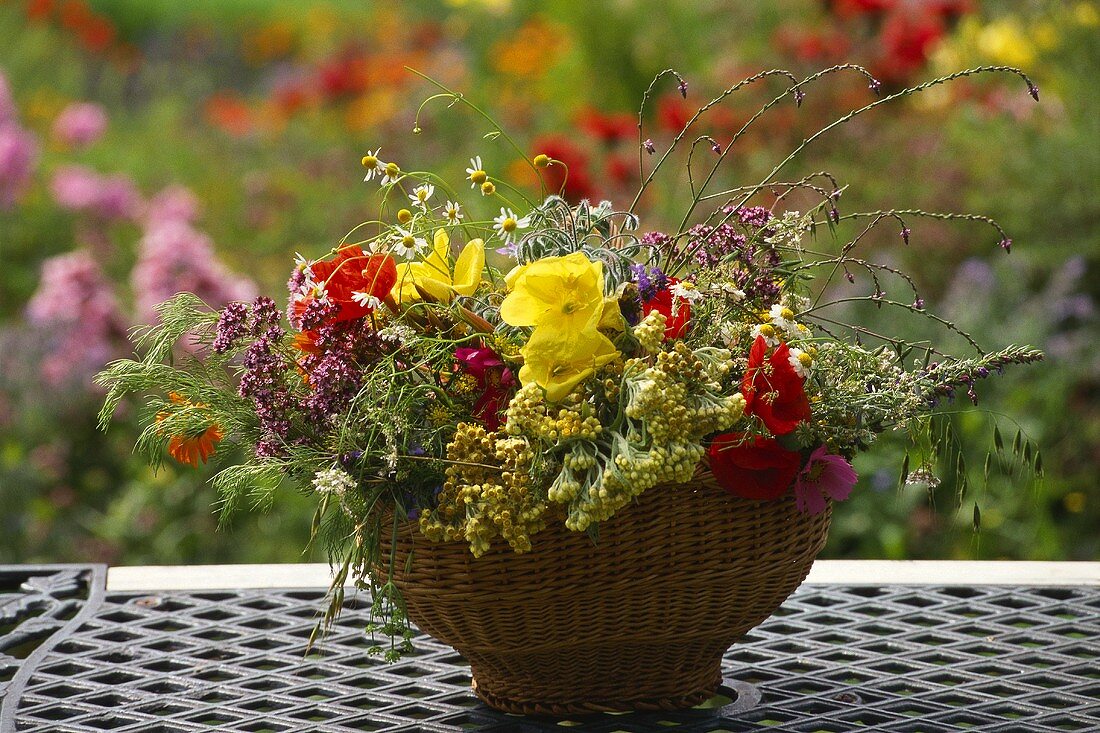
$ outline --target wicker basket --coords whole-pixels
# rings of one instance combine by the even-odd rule
[[[495,709],[524,714],[558,714],[690,707],[713,695],[721,682],[721,658],[731,644],[770,615],[805,578],[827,535],[830,512],[812,516],[797,512],[792,498],[764,503],[733,498],[706,474],[691,484],[655,487],[599,527],[599,543],[556,522],[535,535],[531,553],[516,554],[503,543],[476,560],[462,543],[429,543],[410,522],[400,534],[397,550],[398,583],[408,604],[408,616],[420,629],[453,647],[471,663],[475,694]],[[409,552],[413,557],[408,572],[404,572]]]

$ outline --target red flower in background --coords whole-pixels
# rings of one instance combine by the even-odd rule
[[[882,46],[883,56],[877,73],[886,81],[902,81],[924,66],[935,44],[943,37],[945,30],[943,18],[938,13],[894,12],[887,17],[883,25],[880,38]]]
[[[617,185],[622,186],[627,186],[637,182],[638,175],[637,160],[623,155],[611,155],[607,157],[606,168],[606,174],[608,178]]]
[[[779,498],[789,490],[801,465],[800,453],[783,449],[775,440],[757,436],[747,439],[743,433],[726,433],[714,437],[708,449],[708,461],[712,473],[724,489],[739,497],[752,500],[771,500]]]
[[[782,435],[792,432],[800,422],[811,419],[810,406],[803,387],[803,381],[790,362],[789,346],[782,344],[768,357],[766,340],[758,335],[750,351],[749,362],[742,383],[742,393],[746,401],[745,413],[758,416],[773,435]]]
[[[861,15],[882,13],[892,9],[896,6],[898,0],[825,0],[830,11],[840,17],[845,18]]]
[[[690,300],[672,295],[670,287],[680,281],[675,278],[668,278],[667,286],[659,291],[650,299],[643,303],[643,316],[655,311],[659,312],[666,317],[665,340],[684,337],[687,332],[691,316],[691,309]],[[675,314],[672,305],[676,302]]]
[[[576,145],[564,136],[555,135],[537,138],[533,143],[534,152],[544,154],[557,161],[561,161],[565,166],[555,164],[541,170],[542,176],[548,190],[552,193],[560,193],[565,200],[572,204],[578,204],[581,200],[596,198],[597,193],[589,172],[587,155]]]
[[[487,430],[496,431],[501,425],[501,414],[508,405],[515,388],[515,377],[495,352],[485,347],[464,347],[456,349],[455,356],[460,368],[475,378],[482,393],[473,406],[473,415],[483,421]]]
[[[696,112],[698,107],[682,98],[679,94],[670,94],[659,99],[657,107],[657,120],[660,127],[673,134],[679,134],[687,125]]]
[[[632,138],[637,134],[637,118],[628,113],[603,113],[592,107],[586,107],[577,117],[577,124],[589,134],[603,143],[612,144]]]

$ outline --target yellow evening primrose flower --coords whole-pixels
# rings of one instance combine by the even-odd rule
[[[519,373],[520,383],[526,385],[533,382],[545,390],[547,401],[554,402],[562,400],[580,383],[594,374],[596,369],[605,365],[617,358],[619,353],[611,341],[592,325],[579,332],[560,331],[556,329],[536,328],[521,352],[525,361]]]
[[[483,239],[478,238],[467,243],[454,264],[453,271],[449,263],[449,237],[445,229],[435,231],[433,248],[422,262],[400,263],[397,267],[398,279],[392,293],[397,302],[408,304],[422,299],[420,290],[439,302],[446,303],[451,301],[455,295],[471,296],[480,284],[485,263],[485,251]]]
[[[604,304],[602,262],[589,260],[583,253],[574,253],[563,257],[547,257],[513,269],[504,280],[511,291],[501,304],[500,313],[502,320],[513,326],[549,327],[557,332],[578,334],[593,319],[599,320]]]

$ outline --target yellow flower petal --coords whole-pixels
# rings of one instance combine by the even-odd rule
[[[510,290],[514,289],[517,281],[528,269],[529,265],[517,265],[510,270],[505,276],[504,280],[506,287]]]
[[[453,280],[453,288],[457,293],[467,296],[472,295],[480,284],[485,264],[485,253],[483,240],[479,238],[467,243],[455,264]]]
[[[501,318],[513,326],[549,326],[564,331],[581,329],[594,314],[599,314],[603,306],[603,263],[590,261],[583,253],[574,253],[564,257],[547,257],[510,272],[505,281],[511,283],[512,290],[501,305]]]
[[[612,297],[604,298],[603,305],[603,310],[598,324],[598,328],[619,332],[623,331],[625,327],[625,322],[621,312],[617,298]]]
[[[536,383],[543,388],[549,401],[560,401],[580,383],[594,374],[596,369],[614,360],[619,354],[611,340],[592,327],[580,332],[568,333],[540,327],[536,329],[522,351],[524,362],[519,375],[522,384]]]
[[[449,251],[449,237],[446,231],[441,228],[435,231],[433,249],[424,260],[424,264],[436,271],[430,277],[450,282]]]

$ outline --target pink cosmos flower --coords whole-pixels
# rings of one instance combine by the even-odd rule
[[[69,104],[55,120],[53,126],[53,135],[67,146],[78,148],[85,147],[97,141],[104,133],[108,124],[108,115],[102,106],[92,103],[84,102]]]
[[[10,209],[20,197],[28,184],[38,158],[38,145],[34,136],[14,122],[3,120],[3,90],[0,86],[0,210]]]
[[[857,474],[847,460],[840,456],[827,454],[825,446],[820,446],[810,455],[809,459],[796,478],[794,488],[797,509],[805,513],[816,514],[823,512],[827,506],[826,497],[839,501],[846,499],[857,481]]]

